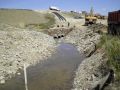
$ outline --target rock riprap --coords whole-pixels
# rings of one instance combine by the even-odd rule
[[[84,53],[86,56],[90,56],[89,55],[93,50],[94,52],[95,46],[100,40],[101,35],[97,34],[99,33],[94,33],[91,29],[83,28],[81,28],[81,30],[76,28],[76,29],[72,31],[64,38],[63,42],[70,43],[71,43],[77,46],[78,51],[80,51],[80,53]]]
[[[76,74],[74,80],[73,87],[75,87],[71,90],[94,90],[94,89],[97,85],[99,81],[107,72],[108,71],[106,67],[105,68],[107,60],[108,59],[104,58],[105,53],[104,55],[104,53],[98,53],[100,52],[93,54],[92,56],[86,59],[80,64],[78,70],[77,68]]]
[[[44,34],[40,32],[24,30],[9,30],[5,31],[2,29],[7,29],[5,28],[11,29],[10,27],[8,28],[9,25],[2,25],[6,27],[1,29],[3,30],[0,30],[0,78],[1,76],[0,81],[2,83],[4,83],[4,79],[6,79],[6,77],[10,77],[15,74],[18,70],[23,68],[23,64],[26,63],[30,65],[33,64],[37,64],[35,63],[40,62],[46,59],[48,59],[46,58],[52,55],[52,54],[55,50],[55,44],[56,46],[54,39],[48,35]]]

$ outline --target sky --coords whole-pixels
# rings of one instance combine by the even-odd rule
[[[120,0],[0,0],[0,8],[9,8],[24,9],[42,10],[46,10],[50,7],[48,6],[55,6],[62,10],[67,11],[75,10],[78,11],[89,11],[92,6],[94,8],[94,12],[96,13],[100,13],[104,15],[107,15],[108,12],[113,11],[120,10]]]

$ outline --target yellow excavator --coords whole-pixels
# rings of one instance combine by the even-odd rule
[[[90,24],[96,24],[97,20],[97,16],[96,18],[93,13],[93,8],[91,8],[90,13],[91,14],[86,15],[85,18],[85,25],[90,25],[88,24],[92,25]]]

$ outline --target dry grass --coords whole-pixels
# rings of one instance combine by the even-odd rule
[[[55,22],[55,20],[54,16],[48,13],[47,13],[43,16],[49,21],[45,23],[40,23],[36,24],[36,23],[31,24],[27,24],[26,27],[30,27],[38,29],[40,32],[41,30],[39,29],[48,29],[54,26]]]
[[[5,23],[17,26],[24,27],[27,25],[31,24],[35,24],[38,25],[39,23],[39,27],[44,28],[48,26],[49,24],[49,27],[52,23],[53,25],[54,20],[52,16],[47,14],[42,13],[38,13],[34,11],[30,10],[26,10],[22,9],[24,10],[20,9],[0,9],[0,23]]]

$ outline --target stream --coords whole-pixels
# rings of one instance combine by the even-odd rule
[[[62,43],[60,44],[59,44],[56,50],[56,53],[54,54],[49,58],[42,63],[39,63],[34,66],[31,66],[27,68],[27,72],[28,86],[28,90],[70,90],[72,87],[73,80],[74,78],[75,72],[81,62],[85,58],[83,54],[80,54],[75,46],[71,44]],[[4,83],[6,84],[0,85],[0,90],[25,90],[24,79],[24,75],[22,70],[21,75],[17,75]]]

